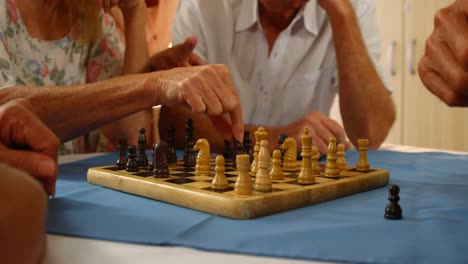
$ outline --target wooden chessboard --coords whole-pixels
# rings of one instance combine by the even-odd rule
[[[348,166],[346,170],[341,171],[339,180],[323,177],[316,177],[316,183],[312,185],[302,185],[298,183],[297,179],[302,163],[298,161],[298,172],[285,172],[285,180],[273,180],[272,190],[267,192],[261,192],[253,190],[251,195],[236,195],[234,191],[234,185],[237,178],[237,170],[232,167],[232,163],[226,162],[226,176],[229,183],[229,188],[221,191],[212,189],[211,182],[214,177],[214,157],[211,161],[212,169],[212,176],[196,176],[194,168],[184,168],[182,160],[169,166],[170,177],[162,179],[153,177],[151,172],[146,169],[131,173],[124,170],[120,170],[114,165],[90,168],[87,176],[88,182],[105,187],[169,203],[220,216],[237,219],[251,219],[311,205],[327,201],[341,197],[366,191],[387,185],[389,178],[389,171],[371,168],[369,172],[357,172],[354,167]],[[252,178],[253,184],[256,179]]]

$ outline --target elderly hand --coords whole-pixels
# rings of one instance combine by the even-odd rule
[[[442,9],[436,14],[435,21],[435,27],[433,32],[426,42],[426,48],[425,53],[419,64],[418,70],[422,81],[429,91],[438,97],[447,104],[451,106],[468,106],[468,0],[457,0],[451,5]]]
[[[242,141],[244,128],[240,100],[233,83],[226,65],[205,65],[200,66],[177,68],[165,71],[160,71],[149,74],[150,77],[145,84],[147,88],[153,90],[159,88],[154,101],[157,104],[161,104],[167,106],[188,105],[195,112],[202,112],[207,114],[225,138],[232,138],[232,134],[237,140]],[[222,115],[226,113],[229,114],[231,123]]]
[[[17,99],[0,106],[0,162],[24,170],[37,179],[42,182],[46,192],[50,195],[55,195],[55,185],[57,173],[57,159],[59,144],[59,139],[33,114],[31,104],[26,99]]]
[[[202,65],[208,64],[198,56],[192,52],[193,51],[197,43],[196,37],[189,37],[182,43],[165,50],[154,55],[150,60],[151,66],[153,70],[166,70],[178,67],[182,67]]]
[[[318,149],[321,155],[326,155],[328,148],[329,140],[332,136],[336,138],[338,143],[343,143],[347,150],[350,146],[350,145],[346,138],[344,129],[335,121],[317,111],[315,111],[310,113],[306,116],[285,127],[272,129],[269,133],[269,141],[275,143],[280,133],[286,133],[288,137],[294,137],[299,147],[301,147],[301,138],[304,133],[304,128],[310,128],[310,133],[313,139],[313,143]]]

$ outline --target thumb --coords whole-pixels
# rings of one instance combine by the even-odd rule
[[[192,37],[188,37],[184,42],[184,43],[178,45],[178,49],[179,55],[184,57],[188,57],[193,53],[194,47],[195,49],[197,42],[197,38],[194,36],[190,36]]]

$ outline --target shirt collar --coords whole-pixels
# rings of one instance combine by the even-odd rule
[[[309,0],[306,4],[302,9],[298,15],[303,17],[303,19],[294,19],[292,23],[296,23],[301,20],[306,30],[313,35],[317,35],[325,17],[325,12],[318,4],[316,0]],[[239,14],[236,25],[235,30],[236,32],[245,31],[258,22],[258,0],[242,0],[239,10]]]

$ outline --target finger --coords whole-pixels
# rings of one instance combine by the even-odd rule
[[[322,155],[326,154],[328,149],[328,145],[318,136],[314,130],[311,131],[311,135],[313,138],[313,144],[316,146],[320,153]]]
[[[337,140],[337,143],[342,143],[346,145],[346,136],[344,130],[335,120],[331,119],[327,119],[322,122],[326,129],[328,129],[333,135]]]
[[[437,13],[434,20],[435,28],[434,33],[442,38],[447,45],[454,57],[457,62],[462,65],[464,69],[468,69],[468,22],[466,18],[466,13],[458,11],[458,7],[454,5],[446,8],[440,9]],[[465,6],[466,9],[466,3]]]
[[[47,156],[40,153],[29,151],[24,151],[9,149],[2,145],[0,153],[0,159],[2,162],[25,171],[42,182],[46,191],[50,195],[55,195],[55,185],[58,169],[57,162]]]
[[[180,57],[187,58],[192,54],[195,47],[196,47],[197,41],[196,37],[192,36],[190,37],[188,37],[184,42],[184,43],[177,45],[177,51]]]
[[[196,66],[209,64],[207,62],[194,53],[192,53],[189,58],[189,62],[191,66]]]
[[[202,98],[197,91],[199,87],[203,87],[203,83],[198,83],[197,80],[193,80],[190,87],[184,87],[182,88],[183,99],[194,112],[205,112],[206,110],[206,106]],[[198,88],[193,88],[196,87]]]
[[[448,105],[453,106],[468,106],[468,96],[464,96],[458,95],[453,91],[449,88],[441,76],[436,72],[427,66],[427,58],[424,56],[420,63],[419,70],[420,76],[423,83],[431,93],[440,98],[444,102]]]
[[[322,121],[319,122],[318,121],[314,127],[315,132],[320,139],[324,142],[329,142],[330,138],[335,136],[324,126]]]
[[[13,147],[22,146],[30,149],[34,151],[39,152],[48,156],[57,161],[58,150],[60,142],[53,132],[48,129],[31,110],[32,107],[28,100],[14,100],[0,107],[0,121],[2,125],[0,128],[0,138],[4,145],[8,147]]]
[[[457,87],[464,87],[466,84],[463,78],[466,74],[463,68],[459,63],[445,42],[439,37],[433,34],[426,42],[426,46],[425,55],[431,62],[428,66],[435,71],[445,80],[449,87],[457,93]]]
[[[209,116],[213,124],[217,130],[219,132],[220,132],[224,140],[231,140],[233,135],[232,132],[232,127],[228,120],[222,115],[218,116]]]

